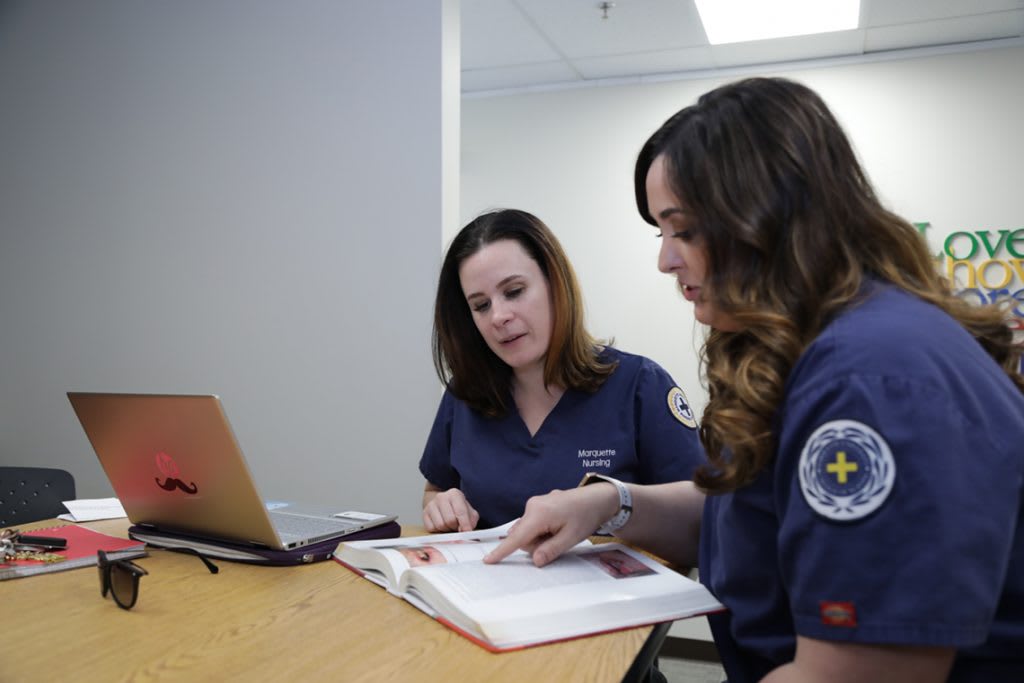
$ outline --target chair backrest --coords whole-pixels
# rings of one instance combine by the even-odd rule
[[[73,476],[65,470],[49,468],[27,467],[0,467],[0,527],[15,526],[53,517],[68,512],[61,502],[75,499],[75,485]]]

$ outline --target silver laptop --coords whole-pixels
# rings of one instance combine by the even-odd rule
[[[138,526],[281,550],[291,549],[349,534],[393,521],[397,516],[346,510],[327,510],[289,503],[265,503],[258,491],[217,395],[166,395],[68,392],[69,399],[130,521]]]

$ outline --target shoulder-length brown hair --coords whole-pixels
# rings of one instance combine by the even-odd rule
[[[459,270],[463,262],[488,244],[503,240],[516,240],[538,265],[549,285],[552,303],[552,332],[544,367],[544,384],[595,392],[615,368],[615,364],[602,362],[599,358],[600,344],[585,330],[583,301],[574,271],[559,242],[549,228],[535,216],[522,210],[504,209],[481,215],[465,226],[452,241],[442,264],[435,303],[432,345],[435,369],[440,379],[456,397],[483,414],[494,417],[508,413],[512,374],[511,369],[492,352],[477,329],[461,286]]]
[[[635,191],[639,213],[649,223],[656,224],[647,204],[646,177],[653,160],[662,155],[673,192],[695,216],[696,235],[706,253],[709,280],[703,291],[717,309],[730,315],[742,326],[739,332],[710,331],[701,353],[710,395],[700,431],[710,462],[694,477],[699,486],[712,493],[733,490],[748,483],[770,462],[775,446],[771,422],[783,397],[785,382],[799,356],[833,316],[856,299],[867,276],[893,284],[937,306],[960,322],[1024,392],[1024,382],[1018,370],[1022,349],[1013,339],[1006,309],[996,306],[974,306],[957,297],[935,266],[923,237],[910,223],[883,208],[840,125],[820,97],[805,86],[784,79],[754,78],[719,87],[670,118],[643,146],[634,171]]]

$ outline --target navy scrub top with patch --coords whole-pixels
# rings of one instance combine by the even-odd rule
[[[586,472],[602,473],[623,481],[650,484],[691,479],[695,468],[706,461],[698,438],[695,419],[684,395],[667,372],[651,360],[608,347],[601,354],[602,361],[618,361],[618,366],[594,394],[568,389],[532,437],[513,404],[509,414],[502,418],[487,418],[445,391],[420,462],[420,470],[428,481],[443,490],[459,487],[480,515],[479,529],[500,525],[522,515],[526,501],[533,496],[576,487]]]
[[[729,494],[707,497],[702,524],[699,576],[730,610],[708,618],[730,683],[756,681],[777,666],[794,659],[795,635],[830,641],[953,647],[959,649],[949,681],[1024,681],[1024,527],[1022,500],[1024,472],[1024,397],[974,339],[941,310],[888,285],[870,283],[870,297],[832,322],[798,360],[787,383],[786,395],[775,425],[779,444],[774,462],[750,485]]]

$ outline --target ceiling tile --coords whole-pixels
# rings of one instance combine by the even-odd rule
[[[598,0],[516,0],[518,4],[533,20],[563,55],[572,59],[650,52],[706,45],[706,36],[692,0],[615,0],[615,6],[608,10],[608,19],[602,19]]]
[[[1024,9],[1005,12],[1000,12],[956,19],[949,19],[868,29],[865,44],[865,51],[872,52],[996,39],[1021,36],[1024,25]]]
[[[866,5],[865,28],[871,28],[891,25],[977,15],[1014,9],[1024,9],[1024,0],[862,0]]]
[[[715,68],[715,63],[710,46],[675,50],[579,59],[571,60],[574,66],[586,79],[627,77],[690,71],[700,71]]]
[[[461,49],[462,69],[477,69],[555,61],[562,58],[528,20],[512,0],[461,0]]]

